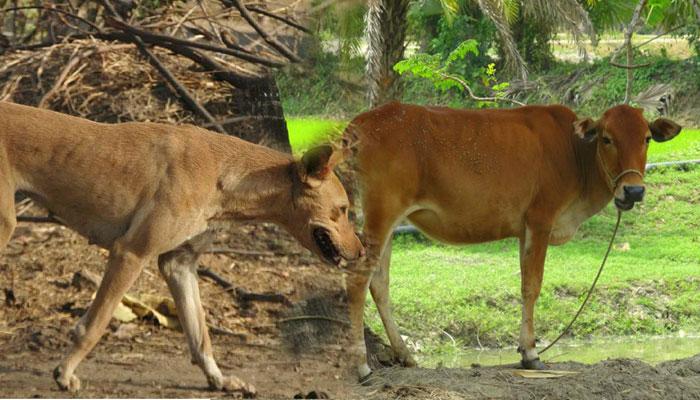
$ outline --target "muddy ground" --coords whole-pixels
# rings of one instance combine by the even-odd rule
[[[209,323],[218,328],[213,337],[216,357],[225,374],[234,374],[256,386],[259,398],[316,398],[429,399],[495,398],[540,399],[566,398],[573,399],[700,399],[700,356],[653,366],[634,360],[609,360],[590,366],[573,363],[551,364],[552,368],[580,372],[574,375],[550,379],[528,379],[515,376],[509,367],[460,369],[380,368],[364,386],[356,383],[344,346],[346,342],[345,302],[342,273],[321,264],[274,226],[252,225],[218,231],[213,247],[218,253],[205,255],[200,263],[246,292],[271,295],[264,299],[244,300],[240,292],[228,292],[209,278],[201,278],[200,285]],[[68,333],[89,303],[94,289],[82,279],[76,279],[76,273],[102,274],[106,252],[88,244],[86,240],[58,225],[20,223],[13,239],[0,258],[0,335],[0,397],[66,397],[55,385],[50,373],[69,346]],[[206,380],[195,366],[191,365],[182,332],[159,326],[155,320],[142,319],[127,323],[113,320],[107,334],[76,372],[82,381],[81,397],[229,397],[233,396],[206,390]],[[138,297],[168,294],[155,265],[148,265],[130,294]]]

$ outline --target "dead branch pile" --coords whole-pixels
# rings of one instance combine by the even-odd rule
[[[89,39],[85,39],[34,50],[17,51],[5,54],[0,72],[0,100],[9,101],[46,108],[103,122],[145,121],[179,123],[199,123],[198,118],[170,93],[164,82],[133,45]],[[234,90],[229,83],[214,80],[209,74],[204,73],[192,62],[161,49],[155,49],[154,53],[163,61],[182,84],[186,86],[198,102],[222,119],[231,118],[235,116],[230,104],[230,98]]]
[[[304,2],[280,0],[248,5],[241,0],[160,2],[161,6],[148,6],[149,2],[136,2],[128,0],[104,0],[97,2],[74,0],[59,0],[40,5],[28,0],[0,1],[0,99],[46,108],[105,122],[137,121],[189,122],[257,142],[266,143],[288,151],[287,134],[276,85],[270,69],[301,61],[299,50],[306,28],[298,21],[304,18]]]

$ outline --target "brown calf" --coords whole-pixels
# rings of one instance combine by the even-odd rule
[[[523,302],[519,347],[524,368],[543,368],[535,348],[533,316],[535,302],[540,292],[546,251],[549,244],[561,244],[570,240],[581,223],[599,211],[614,198],[618,209],[628,210],[644,196],[644,173],[648,144],[651,139],[661,142],[672,139],[682,129],[675,122],[661,118],[648,124],[641,110],[622,105],[609,109],[600,120],[580,119],[565,106],[533,106],[504,110],[462,110],[391,103],[360,115],[352,121],[344,136],[345,145],[354,150],[364,221],[364,233],[368,256],[348,278],[350,312],[360,377],[369,374],[364,347],[362,324],[363,308],[368,285],[393,348],[406,365],[414,365],[390,311],[388,287],[392,229],[404,217],[429,236],[446,243],[477,243],[512,237],[520,238],[521,285]]]

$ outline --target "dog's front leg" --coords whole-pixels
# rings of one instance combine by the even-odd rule
[[[206,376],[211,389],[242,393],[244,397],[255,396],[255,388],[234,376],[224,377],[214,360],[211,342],[200,297],[197,280],[197,255],[186,248],[181,248],[161,255],[158,259],[159,270],[166,281],[176,304],[179,319],[188,342],[192,358],[192,362],[200,367]]]
[[[110,254],[105,275],[98,290],[95,298],[86,314],[79,322],[75,330],[74,345],[60,365],[54,371],[54,378],[61,389],[74,392],[80,389],[80,380],[73,374],[78,365],[97,343],[102,335],[122,297],[138,276],[144,264],[141,258],[130,252],[120,250],[116,245]]]

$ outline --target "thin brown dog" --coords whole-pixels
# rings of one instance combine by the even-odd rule
[[[355,117],[344,135],[345,148],[354,152],[364,220],[364,239],[368,255],[348,278],[349,307],[359,376],[363,377],[371,373],[366,361],[362,323],[364,302],[368,285],[393,348],[406,365],[416,365],[400,335],[390,309],[388,288],[392,230],[401,219],[406,218],[430,237],[446,243],[477,243],[512,237],[519,238],[523,306],[519,345],[523,367],[543,368],[535,348],[534,305],[540,292],[546,251],[549,244],[562,244],[571,239],[581,223],[599,211],[614,198],[618,209],[627,210],[643,198],[647,147],[651,139],[661,142],[672,139],[680,132],[681,127],[664,117],[648,124],[640,110],[627,106],[612,107],[597,122],[590,119],[578,120],[574,112],[563,106],[530,106],[506,110],[462,110],[391,103]]]
[[[0,101],[0,249],[6,245],[15,227],[14,193],[20,189],[51,211],[55,217],[96,244],[109,250],[109,259],[104,277],[93,302],[76,327],[74,345],[53,374],[61,389],[78,390],[81,382],[74,374],[76,367],[100,339],[118,303],[148,262],[156,260],[174,298],[193,361],[203,370],[211,388],[253,394],[255,389],[234,377],[224,377],[215,362],[197,284],[197,257],[207,244],[206,235],[209,223],[214,220],[269,221],[283,226],[306,247],[330,264],[338,264],[342,258],[352,260],[363,255],[363,248],[347,216],[348,198],[332,169],[340,157],[328,146],[318,147],[306,153],[299,163],[288,155],[232,137],[213,133],[191,126],[173,126],[151,123],[102,124],[49,111]]]

